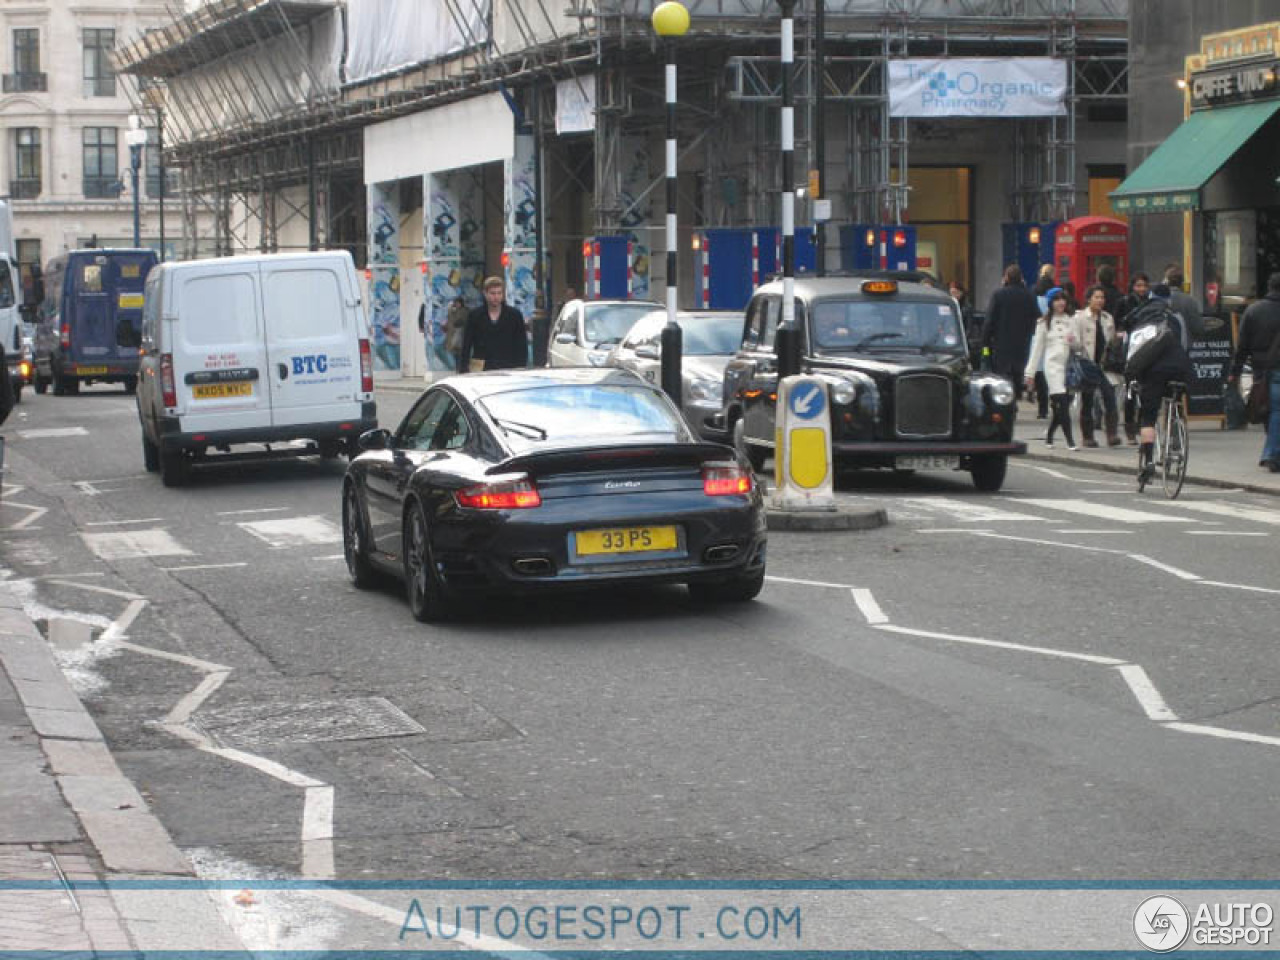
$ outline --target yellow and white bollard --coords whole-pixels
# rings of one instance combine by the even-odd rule
[[[784,510],[835,510],[828,387],[824,380],[808,375],[785,377],[778,385],[775,448],[775,489],[771,506]]]

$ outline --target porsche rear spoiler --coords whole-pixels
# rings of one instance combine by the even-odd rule
[[[585,448],[572,447],[526,453],[506,459],[489,468],[485,474],[525,473],[536,476],[572,471],[583,472],[677,466],[699,466],[707,462],[736,461],[735,451],[722,445],[710,443],[660,443],[632,444]]]

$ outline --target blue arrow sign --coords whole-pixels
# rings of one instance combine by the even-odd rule
[[[817,418],[825,412],[825,396],[821,384],[815,381],[809,380],[800,383],[793,387],[789,396],[789,406],[792,414],[801,420],[809,420]]]

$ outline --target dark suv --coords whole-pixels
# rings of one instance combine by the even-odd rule
[[[969,470],[978,489],[992,492],[1002,487],[1009,455],[1025,453],[1026,445],[1012,438],[1017,404],[1013,387],[1005,378],[974,371],[970,363],[961,315],[950,295],[929,286],[874,276],[799,278],[794,283],[796,319],[803,332],[801,368],[804,373],[823,376],[829,384],[833,454],[837,468],[960,469]],[[776,280],[759,288],[746,308],[742,344],[725,371],[725,422],[735,445],[758,468],[774,446],[778,364],[774,343],[781,312],[782,282]]]

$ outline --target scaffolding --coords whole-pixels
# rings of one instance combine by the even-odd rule
[[[201,208],[215,212],[217,252],[239,248],[277,250],[284,226],[297,217],[307,220],[309,245],[348,246],[363,263],[363,127],[487,92],[500,91],[546,136],[555,82],[572,77],[592,86],[597,102],[589,177],[576,153],[556,157],[556,174],[591,191],[597,233],[616,228],[628,211],[620,189],[623,136],[645,136],[660,128],[663,111],[659,50],[649,22],[653,0],[441,0],[442,8],[464,35],[462,50],[352,82],[341,73],[342,0],[213,0],[190,12],[170,5],[170,22],[116,52],[117,67],[161,90],[168,122],[165,161],[182,169],[188,215]],[[847,111],[844,192],[846,215],[856,222],[899,222],[908,211],[907,169],[914,123],[888,113],[888,61],[905,56],[1055,56],[1069,61],[1068,111],[1059,118],[1017,121],[1009,215],[1018,220],[1052,219],[1071,215],[1075,202],[1076,112],[1092,104],[1122,104],[1127,94],[1127,0],[825,0],[827,55],[819,66],[806,51],[796,59],[797,150],[813,151],[812,118],[819,83],[831,108]],[[701,223],[766,222],[774,217],[780,183],[773,112],[781,88],[776,0],[686,0],[694,28],[679,44],[681,158],[697,157],[699,183],[693,205]],[[797,5],[797,34],[813,21],[802,0]],[[470,26],[481,6],[488,14],[485,35]]]

